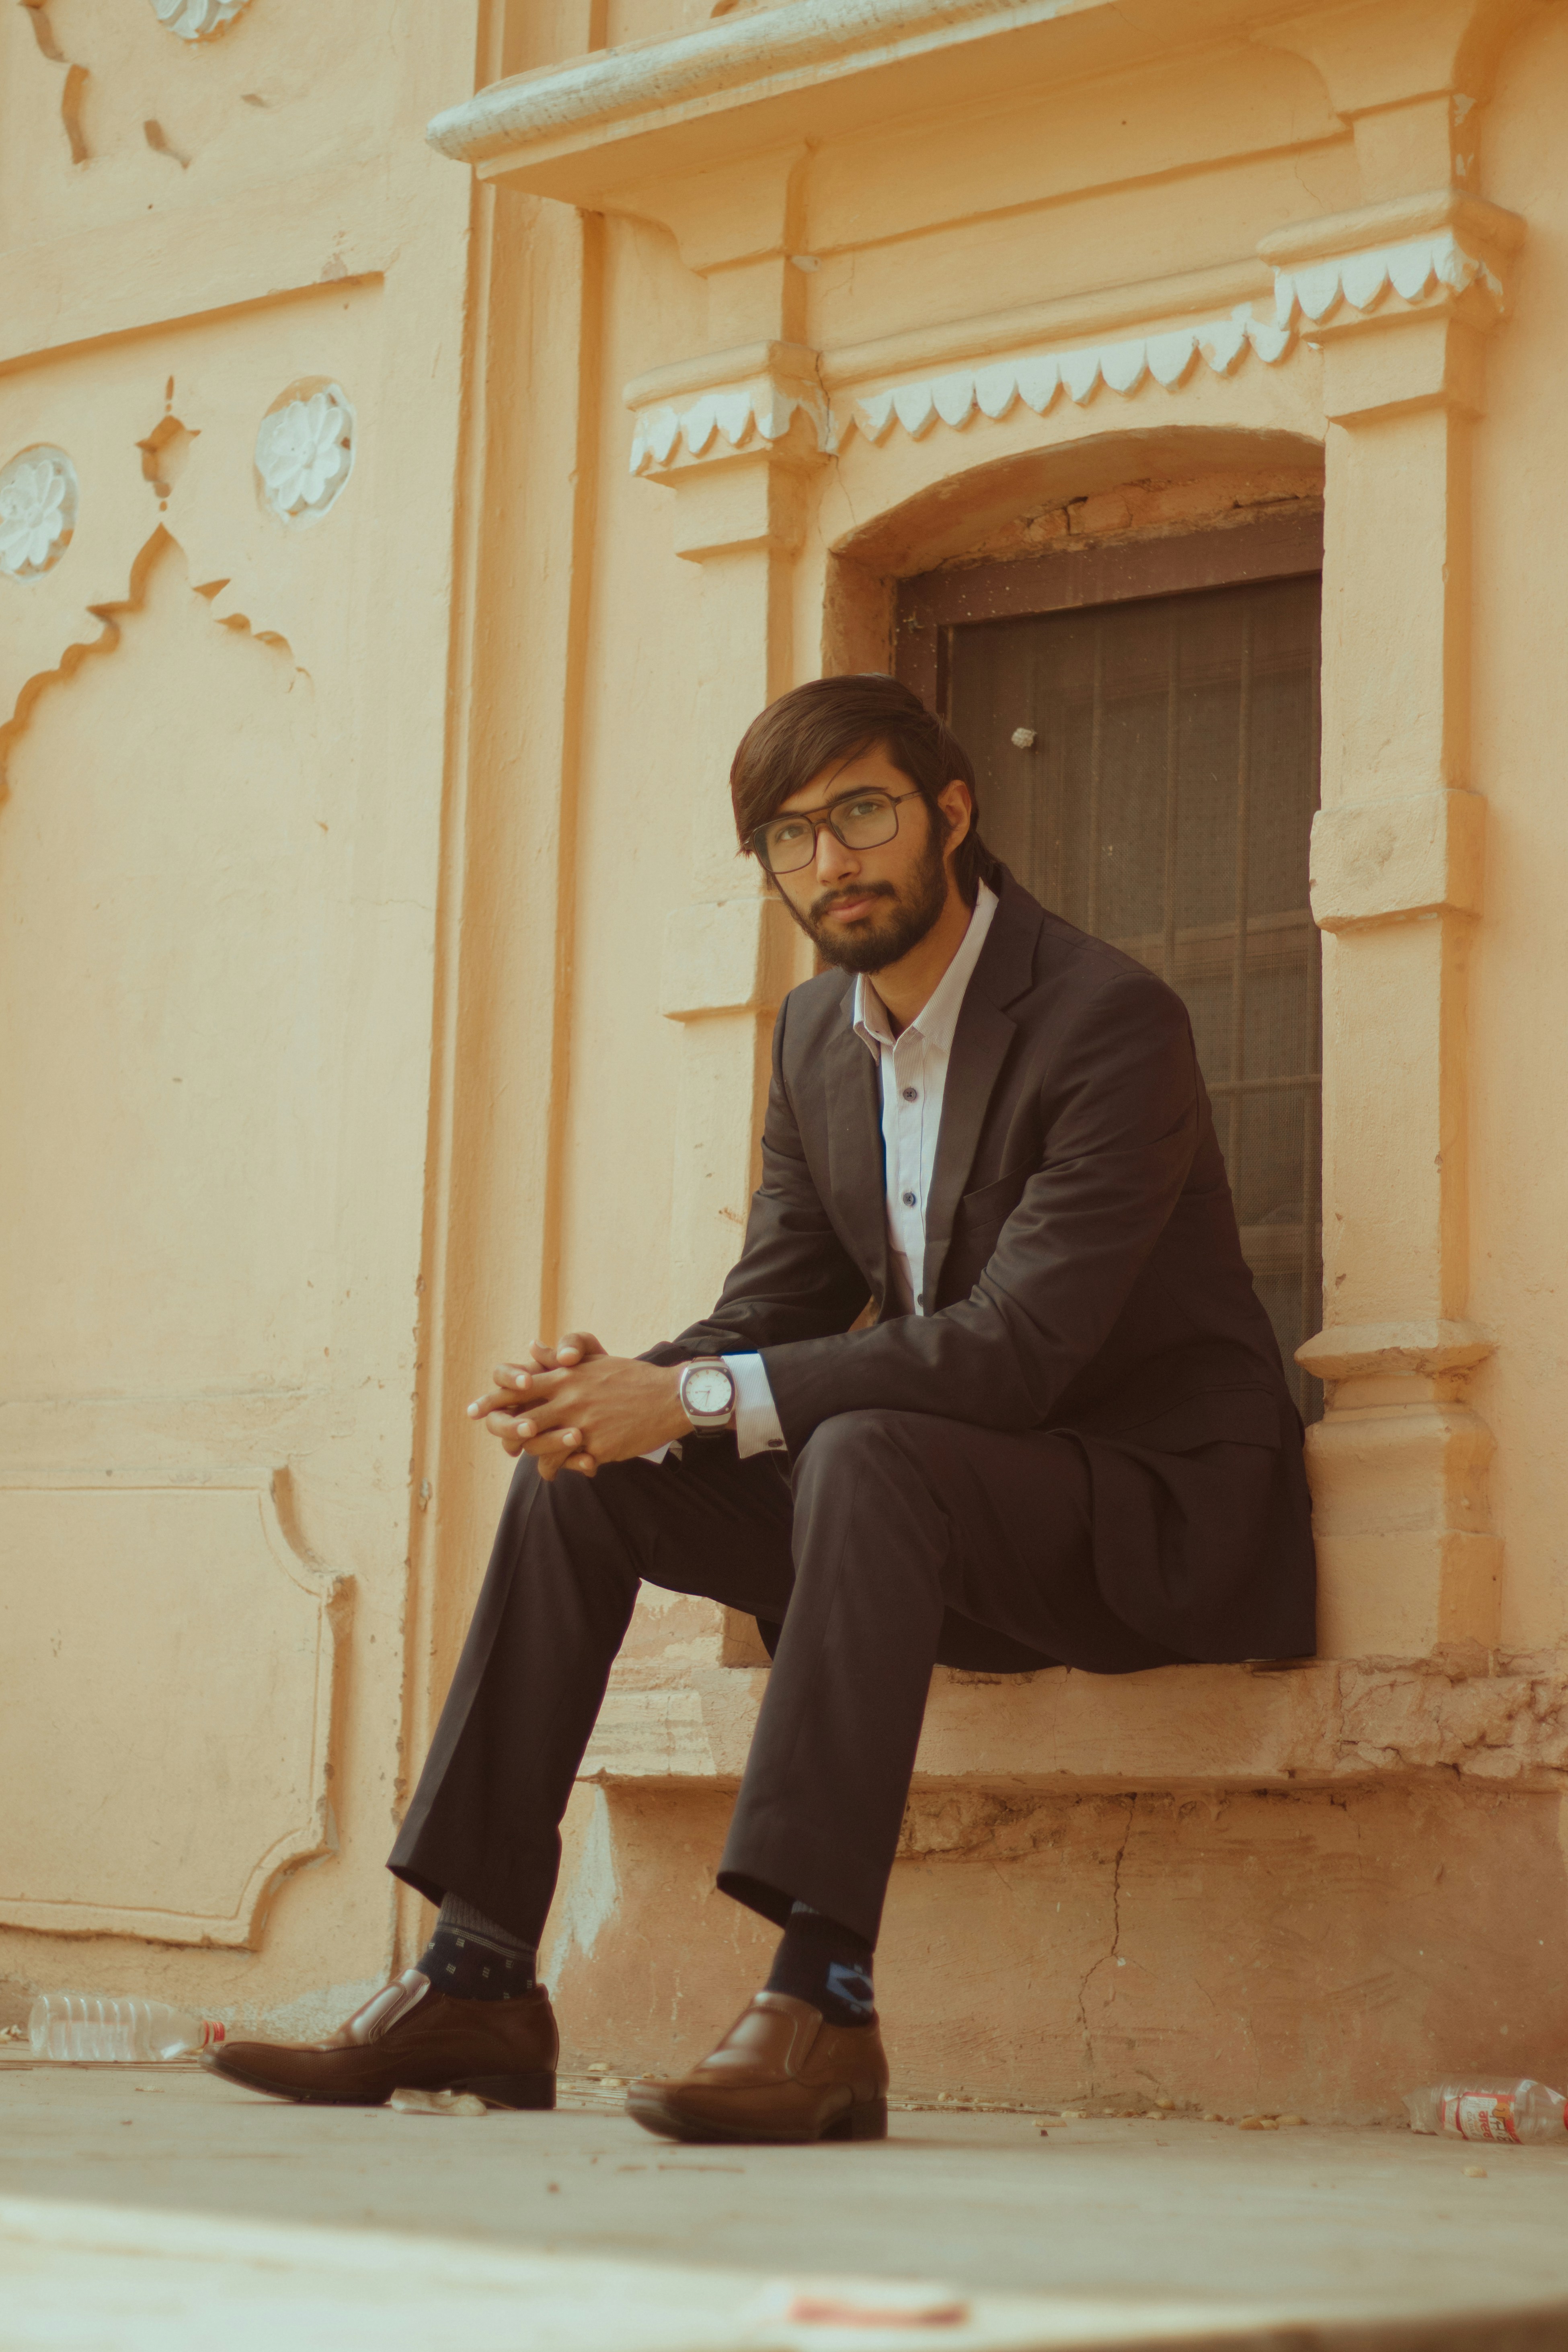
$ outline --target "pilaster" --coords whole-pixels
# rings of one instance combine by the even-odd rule
[[[809,475],[825,457],[829,428],[811,352],[792,342],[770,340],[662,372],[627,389],[637,416],[631,466],[674,494],[674,551],[702,567],[704,586],[700,683],[707,740],[734,743],[759,709],[795,681],[791,621],[792,565],[803,536]],[[767,1087],[772,1023],[784,993],[808,969],[801,940],[780,900],[766,895],[756,868],[738,856],[722,776],[705,772],[692,780],[689,902],[668,918],[659,1010],[684,1028],[684,1047],[674,1120],[671,1272],[676,1317],[683,1321],[710,1306],[737,1254],[752,1190]]]
[[[1479,0],[1394,1],[1362,11],[1325,11],[1269,35],[1311,57],[1353,133],[1370,203],[1356,212],[1291,226],[1259,247],[1275,270],[1278,314],[1322,351],[1326,416],[1322,805],[1312,836],[1311,894],[1323,946],[1324,1325],[1298,1358],[1327,1383],[1326,1412],[1309,1441],[1321,1569],[1320,1647],[1329,1656],[1426,1654],[1443,1645],[1496,1643],[1501,1546],[1487,1507],[1493,1436],[1468,1400],[1469,1381],[1495,1342],[1469,1323],[1468,967],[1483,909],[1485,799],[1470,769],[1470,437],[1485,402],[1485,342],[1505,313],[1507,268],[1524,226],[1475,194],[1475,103],[1511,10]]]

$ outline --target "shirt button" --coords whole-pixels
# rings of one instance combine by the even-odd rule
[[[911,1087],[907,1087],[902,1089],[902,1097],[904,1100],[912,1102],[918,1099],[918,1090]]]
[[[912,1191],[906,1191],[900,1195],[903,1205],[913,1208],[917,1203],[917,1194]]]

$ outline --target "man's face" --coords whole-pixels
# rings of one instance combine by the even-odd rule
[[[871,791],[896,802],[897,831],[875,847],[847,848],[827,825],[819,824],[812,863],[773,877],[785,904],[828,962],[846,970],[874,973],[899,961],[924,938],[941,916],[952,886],[945,849],[958,845],[879,744],[847,762],[826,768],[780,805],[776,817],[833,810],[847,824],[851,805]],[[958,793],[967,808],[967,791],[950,785],[942,798]]]

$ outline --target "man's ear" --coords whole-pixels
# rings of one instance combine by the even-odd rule
[[[937,803],[942,814],[946,830],[944,855],[954,852],[973,829],[973,806],[969,786],[962,779],[950,780],[937,796]]]

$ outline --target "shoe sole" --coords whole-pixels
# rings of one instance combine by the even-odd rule
[[[555,2074],[542,2071],[514,2074],[465,2078],[443,2084],[410,2086],[429,2089],[446,2089],[479,2096],[489,2105],[513,2111],[548,2111],[555,2107]],[[297,2088],[256,2079],[223,2064],[209,2062],[207,2070],[241,2088],[294,2104],[378,2107],[385,2105],[398,2084],[380,2092],[341,2092]]]
[[[854,2103],[818,2131],[765,2131],[757,2127],[730,2128],[720,2124],[696,2120],[672,2112],[656,2098],[627,2099],[626,2114],[650,2133],[689,2144],[768,2145],[816,2145],[829,2141],[837,2142],[884,2140],[887,2136],[886,2098]]]

